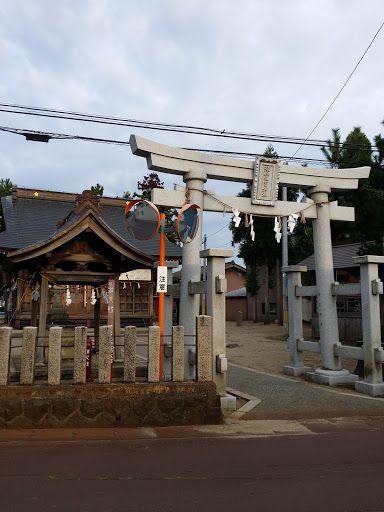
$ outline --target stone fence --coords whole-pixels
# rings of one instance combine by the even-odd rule
[[[73,359],[73,375],[70,369],[71,379],[63,379],[65,371],[62,362],[62,327],[53,327],[49,330],[47,364],[35,363],[35,355],[44,340],[38,340],[36,327],[24,327],[22,341],[19,378],[15,380],[15,372],[11,372],[12,328],[0,327],[0,428],[48,428],[129,427],[220,423],[223,417],[221,409],[220,396],[213,381],[211,331],[211,317],[199,315],[196,319],[196,349],[194,361],[196,365],[196,380],[184,380],[184,351],[191,357],[190,349],[184,346],[184,331],[182,327],[173,327],[172,348],[168,345],[164,359],[171,359],[171,371],[167,376],[168,380],[160,381],[160,333],[158,327],[150,327],[148,339],[148,369],[145,382],[142,377],[137,377],[137,350],[136,327],[126,327],[124,333],[124,352],[122,361],[114,363],[114,377],[111,382],[111,366],[112,330],[111,326],[100,327],[98,362],[93,369],[93,382],[87,382],[87,330],[84,326],[75,328]],[[122,371],[116,376],[117,364]]]
[[[319,384],[334,385],[348,384],[354,385],[355,390],[373,396],[384,396],[383,366],[384,360],[384,352],[381,343],[380,297],[383,293],[383,284],[379,278],[378,265],[384,263],[384,257],[368,255],[355,257],[354,261],[360,264],[360,283],[352,284],[342,284],[334,282],[329,285],[332,304],[336,316],[336,301],[338,295],[361,295],[362,329],[363,338],[359,346],[348,346],[340,344],[337,332],[329,337],[329,343],[320,338],[320,342],[306,341],[303,337],[302,314],[302,301],[303,297],[319,296],[318,286],[301,286],[301,274],[307,270],[305,266],[290,266],[283,269],[288,275],[289,344],[290,356],[290,364],[284,367],[283,372],[289,375],[296,375],[306,374],[308,380]],[[360,381],[358,375],[352,375],[346,370],[342,368],[342,357],[361,361],[364,369],[364,379]],[[321,353],[322,367],[310,372],[311,368],[304,365],[304,352]],[[323,329],[327,329],[327,317],[322,316]]]
[[[199,316],[196,320],[197,324],[196,365],[196,381],[212,381],[211,319],[206,316]],[[20,375],[19,385],[33,385],[35,381],[36,369],[42,367],[35,364],[35,356],[37,349],[37,327],[25,327],[23,331],[21,352]],[[49,332],[47,363],[47,377],[48,385],[60,385],[62,378],[62,327],[50,327]],[[111,375],[111,363],[113,352],[113,335],[111,326],[102,326],[100,330],[98,353],[97,383],[106,384],[112,382]],[[73,384],[86,384],[87,346],[87,327],[76,327],[74,337],[73,366]],[[122,383],[134,383],[136,379],[136,351],[137,331],[135,326],[125,327],[124,334],[123,368]],[[172,327],[171,374],[169,380],[176,382],[184,382],[184,328],[180,326]],[[149,327],[148,344],[148,364],[147,381],[151,383],[160,382],[160,327]],[[11,343],[12,327],[0,327],[0,385],[4,386],[9,384],[11,371]],[[165,349],[169,349],[169,345],[165,345]]]

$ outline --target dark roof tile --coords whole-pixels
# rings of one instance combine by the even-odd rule
[[[56,224],[68,216],[74,208],[74,203],[35,198],[33,199],[21,197],[13,201],[12,196],[2,197],[3,214],[6,230],[0,233],[0,248],[17,250],[29,247],[48,240],[61,231],[68,228],[74,222],[79,219],[79,215],[70,215],[67,221],[58,229]],[[135,240],[127,233],[124,223],[124,209],[120,207],[103,205],[100,217],[104,224],[126,243],[146,254],[153,256],[159,256],[160,237],[157,233],[152,239],[144,241]],[[165,245],[165,257],[180,259],[182,254],[182,248],[170,242],[166,238]],[[86,213],[85,209],[82,214]]]

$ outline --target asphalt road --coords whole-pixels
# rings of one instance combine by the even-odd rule
[[[220,439],[214,438],[79,442],[30,442],[1,444],[0,489],[0,512],[77,512],[176,511],[191,512],[220,511],[313,512],[384,511],[384,444],[382,431],[355,432],[334,434],[244,439]]]
[[[228,364],[227,383],[228,387],[259,398],[261,402],[251,411],[243,419],[295,419],[368,416],[384,416],[384,398],[372,397],[344,388],[332,388],[310,383],[301,379],[276,376],[232,364]]]

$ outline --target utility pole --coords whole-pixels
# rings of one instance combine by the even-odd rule
[[[284,271],[282,274],[283,301],[283,329],[284,335],[288,336],[289,332],[288,331],[289,324],[288,313],[288,308],[287,285],[287,276]],[[282,266],[283,268],[288,266],[288,243],[287,222],[287,218],[282,216]],[[287,187],[282,187],[282,200],[287,202]]]
[[[202,315],[205,315],[206,313],[206,293],[202,294]],[[203,258],[203,281],[206,281],[206,258]],[[204,250],[206,250],[207,240],[207,236],[208,235],[204,234],[203,244],[204,248]]]

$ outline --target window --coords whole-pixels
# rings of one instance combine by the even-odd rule
[[[275,303],[270,303],[270,314],[275,315],[277,314],[277,304]],[[262,314],[265,314],[265,303],[262,303]]]

